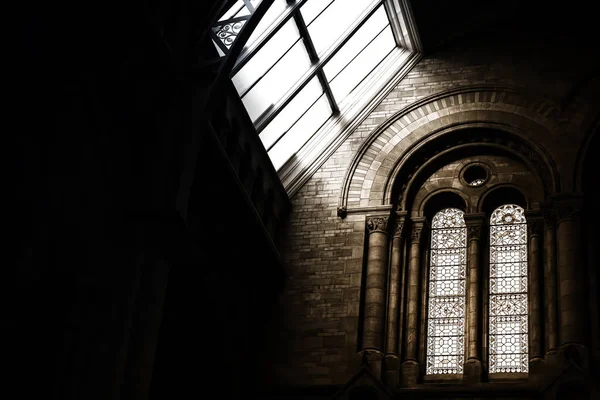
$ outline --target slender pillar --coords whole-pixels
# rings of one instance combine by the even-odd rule
[[[429,243],[429,239],[427,245],[422,247],[420,265],[421,265],[420,282],[420,304],[419,308],[420,312],[419,323],[419,327],[418,350],[417,350],[419,366],[419,376],[423,377],[426,375],[427,359],[427,330],[428,322],[427,318],[428,314],[428,295],[429,297],[428,283],[430,260],[430,254]]]
[[[371,370],[377,376],[381,376],[381,366],[385,325],[386,285],[388,246],[388,235],[387,231],[388,217],[377,216],[367,218],[368,240],[368,250],[364,312],[362,346],[363,352],[367,351],[367,356]]]
[[[396,387],[399,382],[399,362],[398,349],[400,293],[401,288],[400,275],[402,269],[403,249],[403,233],[405,212],[397,216],[393,232],[391,260],[388,282],[388,288],[387,326],[386,335],[384,365],[384,382],[388,385]]]
[[[555,200],[557,221],[557,255],[559,310],[559,342],[564,361],[573,362],[583,367],[587,365],[587,356],[585,322],[587,317],[586,313],[584,293],[585,285],[583,281],[585,277],[582,271],[583,267],[580,227],[581,198],[573,196],[574,197],[565,197]]]
[[[463,380],[468,383],[476,383],[481,382],[483,372],[481,356],[481,347],[482,349],[481,337],[482,337],[480,316],[481,286],[481,261],[482,257],[481,252],[482,230],[485,214],[481,213],[467,214],[464,216],[467,229],[467,270],[466,315],[467,335],[466,339],[467,351],[467,359],[464,365]]]
[[[544,354],[543,343],[543,330],[544,328],[542,314],[543,309],[542,302],[542,292],[541,287],[543,274],[542,271],[542,249],[543,239],[542,235],[544,224],[543,219],[539,213],[535,212],[526,212],[526,217],[528,229],[528,300],[529,362],[529,369],[530,377],[535,378],[539,376],[543,371]]]
[[[421,261],[421,246],[425,232],[426,222],[424,218],[414,218],[411,234],[409,252],[407,284],[408,282],[408,291],[406,328],[405,343],[406,348],[402,370],[402,386],[412,386],[416,385],[419,375],[419,367],[417,350],[418,346],[419,299],[419,288]]]
[[[558,321],[557,290],[557,271],[556,248],[555,214],[553,209],[546,209],[543,214],[544,220],[544,303],[545,338],[545,342],[546,362],[551,361],[556,353],[558,348],[558,332],[559,334]]]

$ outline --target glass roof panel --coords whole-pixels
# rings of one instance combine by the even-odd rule
[[[259,135],[266,149],[268,150],[312,105],[319,97],[324,92],[316,76],[303,88],[277,116],[263,129]]]
[[[243,8],[245,8],[245,4],[244,4],[243,0],[237,0],[235,4],[231,7],[223,14],[219,20],[219,21],[223,21],[233,17],[238,13],[242,11]]]
[[[324,72],[328,76],[330,81],[355,57],[389,24],[388,19],[383,6],[380,7],[369,19],[349,40],[323,68]]]
[[[335,0],[309,0],[301,7],[301,12],[304,20],[307,25],[311,23],[323,10],[331,4]]]
[[[322,95],[310,108],[268,153],[276,169],[278,169],[301,147],[307,142],[310,138],[327,120],[331,116],[332,111],[326,96]]]
[[[232,78],[234,84],[239,94],[243,96],[248,89],[277,62],[277,60],[289,50],[291,46],[301,38],[297,27],[293,20],[290,20],[279,30],[277,34],[260,49]]]
[[[272,4],[269,8],[252,33],[249,39],[245,45],[246,47],[250,46],[256,42],[273,24],[277,19],[281,16],[288,5],[286,0],[274,0]],[[256,8],[259,5],[255,5]]]
[[[251,119],[259,130],[259,136],[277,170],[315,135],[333,135],[333,130],[341,129],[357,115],[359,107],[373,97],[378,85],[376,75],[386,80],[391,73],[377,67],[397,46],[390,24],[386,8],[394,9],[393,0],[306,0],[300,8],[293,8],[303,0],[274,0],[272,4],[252,34],[240,56],[232,80]],[[231,18],[246,12],[247,8],[242,0],[238,0],[231,9],[227,11],[221,19]],[[340,39],[351,32],[367,15],[371,15],[340,49]],[[333,98],[337,102],[335,120],[322,132],[318,132],[332,116]],[[311,62],[307,48],[315,47],[318,57]],[[297,25],[305,23],[309,35],[303,35],[304,30]],[[300,19],[287,13],[292,11],[303,15]],[[262,0],[251,0],[256,7]],[[264,42],[268,33],[273,33],[268,41]],[[287,22],[283,22],[284,15],[290,17]],[[395,52],[393,57],[398,57],[402,52]]]
[[[340,38],[349,27],[358,20],[359,16],[375,1],[372,0],[337,0],[325,10],[308,26],[308,30],[313,41],[317,53],[321,54]]]
[[[380,34],[353,60],[334,78],[331,81],[330,86],[337,101],[340,102],[374,69],[390,52],[396,46],[396,42],[389,26]]]
[[[309,69],[311,62],[303,43],[299,40],[256,84],[241,98],[244,104],[253,122],[254,122],[271,106],[278,102],[283,96],[298,80]]]

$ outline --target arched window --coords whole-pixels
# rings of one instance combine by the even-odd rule
[[[427,338],[427,374],[453,374],[462,373],[464,358],[465,295],[466,259],[466,228],[463,211],[455,208],[448,208],[436,213],[432,221],[430,266],[429,271],[428,313],[427,318],[428,331]]]
[[[528,372],[528,313],[527,286],[527,230],[524,209],[517,205],[509,204],[498,207],[492,214],[490,221],[490,262],[489,321],[489,372]]]

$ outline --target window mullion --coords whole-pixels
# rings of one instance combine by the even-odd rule
[[[231,76],[235,75],[264,45],[271,40],[274,35],[294,16],[296,12],[307,0],[298,0],[294,5],[290,4],[278,22],[277,25],[267,30],[264,38],[253,45],[249,49],[242,52],[231,71]]]
[[[394,7],[389,0],[385,0],[384,3],[384,8],[391,26],[393,35],[397,45],[406,48],[406,44],[404,39],[402,35],[402,29],[396,12],[394,9]]]
[[[248,9],[251,14],[253,14],[255,10],[255,9],[250,0],[243,0],[243,1],[245,5]]]
[[[257,131],[261,131],[271,120],[275,118],[280,111],[294,98],[296,94],[302,90],[305,86],[318,72],[328,62],[332,59],[335,55],[366,22],[377,10],[383,0],[380,0],[372,5],[372,7],[364,16],[364,18],[356,22],[352,29],[340,38],[338,45],[319,59],[318,63],[311,68],[304,77],[286,96],[273,106],[272,111],[263,119],[259,118],[255,124]]]
[[[294,18],[308,54],[313,65],[318,64],[320,61],[313,42],[300,10],[295,13]],[[333,113],[335,114],[339,113],[339,108],[333,94],[322,67],[320,67],[317,72],[317,77],[326,95]]]

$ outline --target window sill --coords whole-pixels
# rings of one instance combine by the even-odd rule
[[[432,375],[425,375],[423,379],[424,384],[447,383],[455,383],[460,384],[463,380],[463,374],[434,374]]]
[[[528,380],[529,374],[525,372],[516,372],[511,373],[489,373],[488,378],[490,382],[520,382]]]

